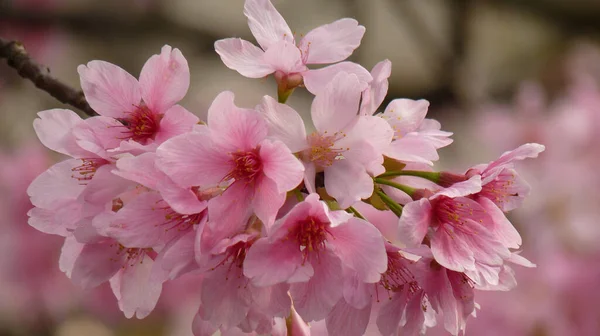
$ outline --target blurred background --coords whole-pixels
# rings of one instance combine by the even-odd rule
[[[455,144],[442,150],[438,168],[462,171],[476,163],[487,162],[524,142],[540,142],[548,148],[539,159],[521,163],[520,169],[534,189],[525,206],[509,215],[524,237],[523,254],[539,266],[534,269],[516,269],[519,287],[507,293],[477,293],[476,300],[482,307],[467,325],[467,335],[600,335],[600,206],[600,154],[600,1],[596,0],[293,0],[271,0],[297,34],[344,17],[355,17],[367,30],[361,45],[351,58],[368,69],[384,58],[393,61],[388,101],[394,98],[423,98],[431,101],[430,116],[441,121],[444,129],[455,133]],[[89,335],[163,335],[188,336],[197,298],[194,279],[182,279],[169,285],[156,311],[143,321],[125,319],[119,311],[108,287],[86,292],[75,288],[57,267],[62,239],[37,232],[26,224],[26,213],[30,206],[25,190],[31,180],[59,158],[40,146],[31,127],[37,111],[64,106],[0,63],[0,336]],[[223,65],[212,47],[215,40],[233,36],[253,40],[242,12],[244,0],[0,0],[0,38],[21,41],[36,61],[48,66],[54,76],[79,89],[76,66],[97,58],[117,64],[137,76],[144,62],[165,44],[181,49],[191,66],[192,84],[183,105],[201,117],[216,94],[223,90],[234,90],[237,104],[253,108],[264,94],[276,95],[275,81],[246,79]],[[288,102],[299,111],[308,111],[312,97],[300,88]]]

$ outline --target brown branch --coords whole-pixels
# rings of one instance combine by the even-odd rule
[[[84,112],[89,116],[94,116],[98,115],[88,104],[82,91],[74,89],[51,76],[48,68],[44,68],[32,60],[22,44],[16,41],[8,41],[0,38],[0,59],[6,59],[9,66],[15,69],[20,76],[31,81],[38,88],[46,92],[56,99],[63,103],[70,105]]]

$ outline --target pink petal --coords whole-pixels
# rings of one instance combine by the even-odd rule
[[[99,205],[103,205],[110,202],[120,194],[127,190],[127,189],[135,186],[135,183],[124,179],[112,173],[115,165],[104,165],[97,169],[92,180],[90,180],[85,189],[81,195],[84,200],[93,204]]]
[[[194,336],[211,336],[215,334],[220,329],[214,326],[211,322],[204,319],[204,307],[201,305],[198,312],[195,316],[192,325],[192,331]]]
[[[304,283],[292,284],[290,288],[290,293],[294,303],[294,307],[303,319],[308,322],[320,320],[326,317],[329,312],[342,296],[342,286],[340,286],[342,279],[342,270],[339,259],[330,252],[326,251],[321,251],[317,262],[311,262],[314,269],[314,274],[308,282]]]
[[[459,272],[463,272],[466,270],[473,270],[475,267],[475,260],[472,249],[465,241],[462,236],[456,236],[455,231],[450,232],[440,228],[431,236],[431,250],[436,261],[441,265],[449,269]]]
[[[293,35],[289,27],[282,16],[274,7],[270,0],[245,0],[244,13],[248,19],[248,23],[249,27],[260,46],[265,50],[269,48],[273,44],[281,40],[293,41]]]
[[[38,112],[38,118],[33,121],[33,126],[38,137],[44,146],[50,149],[63,154],[79,158],[88,153],[76,144],[72,131],[73,127],[84,121],[73,111],[64,109],[52,109]]]
[[[249,250],[244,261],[244,275],[252,280],[252,283],[257,286],[263,287],[285,282],[293,275],[296,270],[302,263],[302,255],[297,245],[287,242],[283,242],[269,243],[265,237],[255,242]],[[307,274],[306,282],[312,274]]]
[[[262,78],[274,72],[274,68],[264,60],[264,51],[247,41],[237,38],[228,38],[226,39],[222,39],[215,42],[215,49],[221,58],[222,62],[229,68],[238,72],[245,77],[254,78]]]
[[[139,82],[142,96],[145,103],[150,109],[156,113],[163,113],[182,99],[185,95],[189,87],[190,79],[190,72],[187,61],[178,48],[174,49],[167,45],[162,47],[160,54],[151,56],[144,65],[141,71]]]
[[[155,260],[155,265],[150,279],[163,281],[175,279],[182,275],[197,269],[198,265],[195,259],[195,245],[196,233],[194,230],[190,230],[183,235],[183,236],[168,243],[160,252]]]
[[[432,206],[428,199],[423,198],[417,201],[411,202],[404,206],[399,222],[399,238],[402,243],[408,247],[415,247],[420,246],[426,234],[432,220]]]
[[[103,242],[94,244],[85,244],[75,262],[73,268],[71,275],[71,280],[76,284],[84,288],[90,288],[95,287],[107,281],[115,275],[120,270],[123,265],[124,259],[124,253],[118,254],[118,245],[114,242]]]
[[[199,199],[197,194],[189,188],[183,188],[174,183],[169,177],[160,181],[157,188],[166,203],[176,212],[182,214],[197,214],[207,208],[207,201]]]
[[[365,333],[371,314],[371,304],[361,309],[355,308],[348,304],[345,300],[341,299],[332,309],[326,320],[327,330],[330,335],[361,336]]]
[[[322,134],[325,132],[332,135],[337,132],[351,127],[358,119],[358,110],[361,90],[358,78],[354,75],[346,73],[339,73],[334,78],[327,86],[324,91],[316,95],[311,108],[311,114],[314,125],[318,132]]]
[[[210,272],[212,277],[203,279],[201,297],[205,310],[205,318],[214,324],[219,325],[223,324],[227,326],[236,325],[240,323],[245,317],[249,310],[249,306],[251,298],[251,294],[247,287],[247,283],[248,279],[243,276],[241,268],[222,266]]]
[[[535,143],[528,143],[521,146],[514,150],[503,153],[498,160],[496,160],[489,164],[485,171],[489,171],[496,168],[518,161],[523,160],[527,158],[533,158],[537,157],[539,153],[543,152],[545,150],[545,146]]]
[[[59,261],[59,269],[66,274],[68,278],[72,278],[72,272],[76,261],[85,245],[85,244],[80,243],[72,236],[66,238],[62,247],[60,256]]]
[[[494,226],[490,229],[497,240],[498,240],[507,247],[517,249],[521,246],[522,242],[521,236],[512,224],[506,217],[502,211],[491,201],[485,197],[479,197],[477,201],[486,211],[489,216],[491,216]]]
[[[405,287],[399,292],[395,292],[390,301],[384,303],[382,307],[380,308],[377,319],[377,324],[379,332],[384,336],[397,335],[402,317],[405,312],[408,299],[408,291]]]
[[[299,49],[303,51],[306,64],[319,64],[334,63],[342,61],[351,55],[354,50],[358,47],[365,32],[365,27],[359,25],[355,19],[345,18],[316,28],[307,33],[302,39],[299,44]]]
[[[292,153],[300,152],[308,147],[304,122],[298,113],[294,109],[287,105],[278,103],[276,100],[269,96],[264,96],[260,104],[256,108],[265,118],[269,126],[269,135],[283,142],[289,148]]]
[[[47,209],[55,209],[61,206],[76,200],[86,187],[77,180],[71,176],[75,174],[73,169],[81,165],[83,161],[76,159],[72,159],[57,163],[41,174],[34,179],[27,189],[27,193],[30,197],[31,202],[34,206]]]
[[[311,331],[310,333],[311,328],[300,316],[292,306],[291,315],[291,326],[290,335],[299,336],[311,336]]]
[[[160,144],[173,137],[187,132],[191,132],[194,126],[199,122],[199,118],[180,105],[174,105],[167,110],[161,120],[159,129],[155,137],[155,143]]]
[[[347,61],[316,69],[311,69],[307,71],[303,72],[303,82],[308,91],[315,95],[323,91],[332,80],[338,73],[343,72],[356,75],[359,81],[361,90],[365,90],[373,79],[370,73],[364,67],[352,62]]]
[[[279,210],[285,201],[286,195],[285,190],[284,192],[280,192],[276,182],[266,177],[262,177],[255,190],[252,204],[256,216],[263,222],[268,230],[273,225],[276,216]]]
[[[452,198],[461,197],[475,194],[481,191],[481,179],[479,175],[474,175],[466,181],[460,182],[454,184],[450,187],[443,189],[436,193],[432,198],[436,198],[440,196],[446,196]]]
[[[325,169],[325,186],[328,193],[337,200],[341,208],[345,209],[360,200],[369,198],[373,192],[373,181],[362,165],[348,160],[336,160],[333,164]]]
[[[391,62],[387,59],[376,64],[371,71],[371,75],[373,79],[368,88],[363,92],[361,106],[361,115],[373,115],[384,100],[388,90],[389,84],[388,79],[391,74]]]
[[[298,73],[307,70],[306,66],[304,65],[300,51],[292,42],[282,40],[272,45],[265,51],[264,60],[273,70],[282,72],[286,74]]]
[[[387,106],[382,116],[383,118],[387,120],[394,129],[398,137],[401,137],[410,132],[416,131],[419,127],[427,114],[429,103],[427,100],[395,99]]]
[[[398,225],[398,217],[394,213],[389,210],[382,211],[375,208],[369,204],[364,202],[358,202],[352,206],[358,211],[371,223],[378,229],[385,238],[393,243],[397,241],[399,232]]]
[[[156,153],[145,153],[137,156],[124,156],[117,160],[116,165],[117,169],[112,171],[112,173],[121,177],[140,184],[148,188],[156,190],[159,182],[163,179],[169,179],[163,172],[158,170],[155,166]]]
[[[190,132],[173,138],[167,141],[157,148],[156,152],[157,154],[156,165],[180,186],[185,187],[204,185],[213,185],[221,182],[225,175],[232,169],[229,156],[216,148],[213,144],[208,134],[204,133]]]
[[[368,283],[374,283],[379,281],[382,273],[386,272],[387,266],[387,256],[382,237],[379,231],[371,224],[363,220],[356,218],[352,218],[347,222],[338,226],[331,228],[330,232],[335,239],[329,241],[332,248],[343,264],[356,272],[361,280]]]
[[[101,115],[109,117],[118,118],[125,116],[126,113],[134,111],[140,103],[141,97],[140,86],[137,80],[123,69],[110,63],[102,61],[92,61],[85,65],[80,65],[77,69],[80,76],[81,86],[85,95],[86,99],[92,108]]]
[[[74,128],[73,133],[76,138],[77,145],[89,152],[93,153],[102,158],[109,159],[112,157],[106,150],[118,148],[123,140],[127,139],[129,135],[127,128],[118,121],[111,117],[98,116],[89,118]]]
[[[439,158],[436,148],[425,138],[416,133],[410,133],[399,139],[392,141],[388,148],[384,152],[385,155],[391,158],[405,162],[423,163],[429,165],[433,165],[433,161],[437,161]]]
[[[123,208],[119,210],[111,221],[105,232],[111,237],[115,238],[121,244],[126,247],[149,248],[162,245],[175,236],[180,234],[176,228],[171,228],[172,225],[168,225],[169,208],[163,202],[159,194],[155,192],[148,192],[140,195],[127,203]]]
[[[303,162],[305,169],[304,184],[307,189],[308,193],[315,193],[316,191],[315,183],[316,173],[316,167],[314,163],[310,162],[309,163]]]
[[[234,94],[229,91],[224,91],[217,96],[211,105],[208,112],[208,125],[211,131],[211,137],[221,146],[220,150],[225,152],[248,151],[255,149],[260,142],[265,139],[268,133],[268,126],[262,115],[253,110],[238,108],[234,103]]]
[[[277,141],[263,140],[260,146],[260,156],[262,164],[263,173],[277,185],[277,189],[279,193],[284,193],[297,187],[302,181],[304,174],[304,166],[290,151],[282,142]]]
[[[134,264],[128,264],[124,270],[122,275],[119,289],[121,296],[119,300],[119,305],[125,316],[128,318],[135,316],[140,319],[144,318],[150,314],[158,301],[162,288],[162,283],[151,280],[150,276],[154,262],[151,258],[144,254],[141,260],[136,260]]]
[[[39,231],[49,234],[54,234],[66,237],[72,234],[72,232],[77,228],[77,223],[81,218],[81,212],[82,204],[78,202],[71,202],[73,203],[66,204],[55,210],[49,210],[35,207],[26,214],[29,215],[28,224]]]

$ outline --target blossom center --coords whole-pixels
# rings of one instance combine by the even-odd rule
[[[259,153],[258,148],[250,151],[240,151],[232,153],[231,154],[233,166],[234,166],[232,170],[226,177],[226,179],[234,178],[237,181],[244,181],[247,183],[252,183],[260,173],[262,169],[262,164]]]
[[[417,284],[414,275],[409,270],[406,265],[408,261],[402,257],[398,252],[387,252],[388,260],[388,266],[386,272],[382,274],[379,284],[388,291],[397,292],[401,291],[408,283],[411,292],[416,291],[417,288],[412,288],[418,285]]]
[[[329,223],[324,222],[317,218],[309,216],[298,224],[294,229],[290,231],[287,237],[288,239],[292,239],[297,241],[304,256],[303,262],[307,260],[309,254],[313,252],[318,252],[325,249],[328,231]]]
[[[204,211],[199,213],[187,215],[185,214],[180,214],[176,212],[169,207],[165,216],[165,221],[161,224],[156,224],[164,227],[166,232],[175,229],[180,232],[187,231],[193,227],[201,222],[205,215]]]
[[[146,106],[144,105],[139,106],[125,118],[117,119],[127,128],[126,137],[140,143],[145,144],[155,136],[159,129],[161,116],[155,113]]]
[[[520,195],[517,193],[512,191],[514,185],[514,181],[515,177],[514,173],[507,173],[503,172],[494,180],[482,186],[482,191],[478,194],[491,200],[497,204],[502,204],[507,201],[507,198],[511,196],[516,197]]]
[[[335,148],[335,142],[347,136],[342,132],[336,132],[332,135],[328,135],[326,130],[323,134],[315,132],[308,136],[308,141],[309,147],[304,154],[308,160],[314,163],[321,168],[331,166],[335,160],[343,159],[343,152],[350,149],[348,148]]]
[[[80,184],[86,184],[92,179],[96,172],[99,167],[107,163],[107,161],[101,158],[84,158],[79,160],[83,162],[81,165],[73,168],[70,170],[74,173],[70,176],[73,178],[80,181]]]

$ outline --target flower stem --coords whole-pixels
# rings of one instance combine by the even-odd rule
[[[380,178],[376,178],[373,180],[377,183],[387,185],[393,187],[402,191],[412,197],[416,189],[408,186],[391,181],[386,179]]]
[[[291,95],[293,93],[294,89],[293,88],[291,89],[283,89],[285,90],[278,89],[278,102],[282,104],[285,104],[287,100]]]
[[[353,214],[357,217],[361,219],[366,220],[364,216],[357,210],[353,207],[352,206],[345,210],[348,212]]]
[[[392,199],[382,191],[377,189],[378,190],[374,190],[381,199],[395,215],[396,214],[399,218],[402,214],[402,206],[400,205]]]
[[[378,178],[390,177],[397,176],[415,176],[423,178],[431,181],[435,183],[439,182],[440,178],[440,172],[415,171],[416,170],[402,170],[398,171],[392,171],[386,172],[378,176]]]

